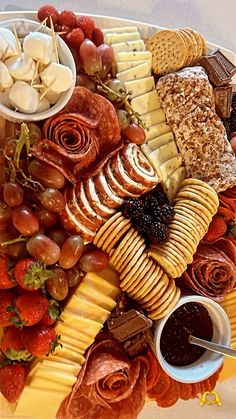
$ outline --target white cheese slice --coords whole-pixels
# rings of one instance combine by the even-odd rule
[[[132,92],[133,93],[129,96],[132,98],[134,98],[140,95],[142,95],[153,90],[155,88],[155,84],[154,79],[151,75],[151,77],[146,77],[141,79],[125,82],[126,91],[128,92]]]
[[[99,306],[111,311],[113,310],[116,304],[114,300],[108,296],[98,290],[94,288],[92,288],[87,284],[81,283],[80,288],[80,295],[81,295],[87,298],[89,297],[91,302],[94,302],[95,304],[99,304]]]
[[[146,131],[146,141],[149,141],[164,134],[171,132],[171,130],[169,126],[166,122],[163,122],[158,124],[149,126],[145,131]]]
[[[101,328],[101,324],[93,320],[85,318],[86,317],[76,315],[76,314],[70,312],[64,311],[61,316],[61,318],[64,322],[68,324],[72,323],[73,324],[73,328],[79,331],[83,331],[92,337],[96,336],[98,332],[99,332]],[[65,356],[66,355],[62,354],[61,355],[65,357]]]
[[[53,361],[52,361],[48,359],[44,359],[41,364],[46,367],[57,370],[63,371],[67,373],[69,373],[73,375],[77,375],[81,368],[82,367],[72,364],[61,363]]]
[[[170,142],[164,145],[151,152],[150,158],[152,162],[155,158],[157,166],[159,167],[160,165],[168,160],[169,160],[178,155],[178,151],[176,145],[174,141],[170,141]]]
[[[63,333],[61,336],[60,342],[62,345],[66,344],[71,346],[69,347],[74,347],[78,349],[81,352],[79,353],[83,353],[87,348],[89,346],[93,343],[94,339],[92,338],[90,338],[90,340],[89,344],[81,340],[77,340],[73,338],[73,329],[71,329],[71,336],[69,336]],[[75,334],[75,331],[74,332]]]
[[[76,330],[73,326],[73,324],[64,324],[64,322],[59,322],[56,327],[56,332],[62,336],[73,337],[74,341],[78,343],[78,348],[80,342],[82,346],[86,345],[89,346],[93,340],[94,336],[90,336],[84,332]]]
[[[110,314],[110,312],[96,304],[81,296],[78,296],[74,295],[73,302],[73,306],[71,303],[70,307],[70,311],[81,316],[85,316],[86,318],[94,320],[102,324],[107,320]]]
[[[168,132],[168,133],[161,135],[158,137],[151,140],[147,143],[150,149],[155,150],[160,147],[164,145],[169,143],[171,140],[171,143],[174,139],[173,133],[172,132]]]
[[[129,61],[149,60],[152,60],[152,55],[150,51],[145,51],[145,49],[142,51],[134,51],[126,52],[128,51],[123,52],[121,51],[117,53],[117,60],[118,62]]]
[[[55,353],[58,358],[62,357],[64,359],[68,359],[68,360],[78,364],[83,365],[85,359],[81,354],[76,352],[69,348],[65,346],[61,347],[62,346],[58,346]],[[49,358],[47,359],[50,359],[50,355]]]
[[[166,181],[164,185],[163,184],[164,190],[169,200],[170,204],[173,204],[174,200],[175,197],[179,190],[182,183],[186,176],[186,171],[185,167],[179,167],[178,169],[174,171]]]
[[[143,40],[135,40],[137,41],[132,41],[122,42],[115,44],[111,44],[112,48],[113,48],[114,54],[116,61],[118,61],[117,56],[118,53],[121,52],[130,52],[141,51],[145,51],[145,45]]]
[[[139,113],[141,115],[151,112],[155,110],[160,109],[161,106],[160,103],[156,90],[151,90],[153,91],[138,96],[131,100],[131,105],[135,112]]]
[[[149,67],[147,63],[146,63],[139,65],[125,71],[119,73],[118,72],[116,76],[119,80],[124,82],[139,79],[141,79],[145,77],[150,77],[151,75],[151,73]]]
[[[135,41],[140,39],[140,35],[139,32],[135,31],[137,32],[133,32],[119,33],[120,34],[115,33],[111,33],[105,34],[104,39],[105,37],[105,42],[110,45],[112,44],[113,45],[117,43],[125,42],[130,41]]]
[[[25,386],[18,403],[16,408],[15,413],[18,417],[26,417],[30,416],[38,419],[51,419],[56,416],[58,408],[65,397],[69,394],[68,392],[49,389],[44,389],[32,388],[29,386]]]
[[[129,69],[141,64],[147,63],[149,67],[150,70],[152,65],[151,60],[138,60],[136,61],[130,61],[124,62],[126,61],[117,62],[117,72],[122,72]]]
[[[104,34],[113,33],[117,33],[138,32],[138,30],[136,26],[121,26],[123,27],[107,28],[106,28],[102,30]]]
[[[119,295],[120,291],[120,289],[116,286],[100,277],[97,274],[89,272],[91,273],[87,273],[83,279],[84,284],[89,284],[90,286],[95,288],[99,290],[101,292],[115,300],[118,295]],[[88,333],[87,330],[86,333]]]
[[[141,120],[142,118],[143,123],[145,123],[146,127],[147,128],[152,126],[153,125],[160,124],[161,122],[165,122],[165,120],[166,120],[164,111],[160,107],[160,109],[155,110],[142,115]]]
[[[176,156],[171,159],[165,162],[161,165],[159,166],[159,170],[162,182],[165,184],[167,180],[174,171],[181,167],[182,163],[182,159],[180,156]]]
[[[118,272],[110,265],[107,266],[107,267],[100,271],[96,272],[97,275],[112,284],[119,287],[120,281]]]
[[[71,387],[62,383],[49,380],[48,378],[43,377],[39,377],[35,376],[37,377],[33,377],[30,383],[30,388],[46,389],[50,390],[67,392],[69,394],[71,390]]]

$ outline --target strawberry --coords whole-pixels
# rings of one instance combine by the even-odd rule
[[[102,30],[100,28],[96,27],[93,29],[92,36],[92,40],[96,46],[100,46],[99,45],[103,44],[104,40],[104,36]]]
[[[17,262],[15,266],[13,271],[16,282],[24,289],[32,291],[40,288],[48,278],[52,276],[52,272],[46,269],[46,266],[32,258],[23,258]]]
[[[9,289],[15,287],[16,283],[15,284],[14,278],[12,274],[13,263],[12,262],[7,256],[1,255],[0,256],[0,273],[1,271],[0,280],[0,289]]]
[[[77,25],[80,29],[81,28],[84,33],[84,37],[90,39],[92,39],[92,34],[95,27],[95,24],[92,18],[88,16],[79,16],[77,20]]]
[[[42,325],[37,325],[30,328],[24,328],[22,332],[22,340],[25,347],[31,354],[37,357],[41,357],[49,355],[51,353],[53,353],[58,344],[59,336],[56,335],[56,331],[53,327],[49,327]]]
[[[47,311],[49,306],[49,301],[45,296],[28,292],[17,297],[14,304],[14,311],[16,312],[16,316],[12,320],[16,327],[22,328],[24,326],[28,326],[26,327],[32,326],[40,322],[43,317]]]
[[[84,34],[82,30],[83,29],[78,28],[74,28],[71,32],[67,33],[65,37],[66,42],[69,46],[73,47],[78,50],[80,46],[84,39]]]
[[[209,226],[208,230],[203,239],[203,241],[210,243],[214,242],[225,234],[227,230],[227,225],[222,216],[221,216],[217,214],[212,218],[212,220]]]
[[[14,293],[11,291],[2,291],[1,289],[0,296],[0,327],[8,326],[12,326],[12,323],[10,319],[11,319],[13,315],[11,310],[8,309],[11,307],[12,307],[15,297]]]
[[[32,357],[30,353],[25,349],[23,344],[22,341],[22,332],[18,329],[13,326],[11,327],[6,329],[3,335],[2,341],[1,344],[1,350],[9,360],[18,360],[27,361],[32,359]]]
[[[56,301],[52,299],[49,303],[49,307],[47,311],[40,322],[40,324],[47,326],[49,326],[53,324],[58,320],[60,319],[61,309],[60,304]]]
[[[77,18],[74,12],[73,12],[69,10],[65,10],[61,11],[58,17],[58,22],[59,24],[69,26],[67,27],[73,28],[76,26],[77,22]]]
[[[50,25],[50,15],[54,24],[57,22],[59,14],[58,12],[53,6],[49,5],[45,5],[40,8],[39,7],[38,13],[38,17],[39,21],[42,21],[48,18],[47,21],[47,25],[51,26]]]
[[[18,363],[16,364],[9,364],[4,366],[0,368],[0,391],[6,399],[10,402],[16,402],[20,395],[25,385],[26,373],[24,366]]]

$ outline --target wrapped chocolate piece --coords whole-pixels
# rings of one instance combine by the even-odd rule
[[[214,91],[215,101],[217,114],[222,118],[229,118],[230,116],[231,110],[231,106],[233,90],[233,86],[232,85],[228,85],[226,86],[218,87],[214,89]]]
[[[235,73],[236,75],[236,66],[224,55],[220,49],[218,49],[211,54],[212,55],[213,55],[217,58],[218,62],[220,62],[224,67],[230,76],[232,78]]]
[[[199,64],[204,68],[212,84],[217,87],[227,85],[231,80],[231,76],[227,69],[225,67],[218,59],[216,55],[212,55],[208,56],[204,56],[199,60]]]
[[[121,343],[131,338],[139,333],[144,331],[152,326],[152,321],[144,315],[136,310],[132,309],[125,313],[124,313],[118,317],[110,318],[108,321],[108,326],[109,330],[113,337]]]

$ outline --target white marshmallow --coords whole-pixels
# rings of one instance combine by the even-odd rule
[[[5,89],[10,88],[13,84],[13,80],[9,72],[7,67],[3,61],[0,61],[0,89]]]
[[[52,90],[51,89],[47,90],[48,88],[49,87],[44,87],[41,91],[42,95],[46,89],[47,91],[47,93],[45,94],[45,98],[48,100],[51,105],[55,105],[53,104],[57,103],[61,96],[61,93],[58,93]]]
[[[46,97],[43,97],[42,100],[39,101],[39,105],[37,109],[37,113],[46,111],[47,110],[50,108],[50,104],[48,100],[47,101]]]
[[[17,80],[28,81],[32,80],[33,77],[35,73],[35,67],[36,67],[35,63],[32,58],[23,53],[22,52],[21,56],[13,57],[10,58],[5,61],[5,63],[12,77],[16,79]]]
[[[17,41],[14,35],[9,29],[0,27],[0,59],[5,59],[9,57],[18,55]]]
[[[44,33],[36,32],[31,32],[24,38],[23,45],[23,49],[26,54],[35,60],[47,65],[48,64],[50,63],[51,58],[54,48],[53,41],[52,37]]]
[[[70,68],[64,65],[56,63],[52,63],[42,72],[41,77],[42,81],[46,86],[50,86],[50,89],[58,93],[59,93],[63,92],[67,90],[71,87],[73,79],[72,74],[72,72]]]
[[[9,95],[10,89],[6,89],[2,92],[0,92],[0,103],[5,106],[9,108],[13,108],[12,107],[9,100]]]
[[[9,98],[11,105],[19,111],[25,113],[34,113],[37,111],[39,104],[39,95],[36,89],[35,89],[24,81],[19,81],[15,82],[10,91]]]

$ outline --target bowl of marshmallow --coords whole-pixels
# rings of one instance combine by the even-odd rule
[[[76,69],[74,59],[70,50],[63,40],[53,30],[38,22],[25,19],[13,19],[0,22],[0,115],[6,119],[12,121],[37,121],[46,119],[59,112],[66,104],[69,100],[73,92],[76,80]]]

